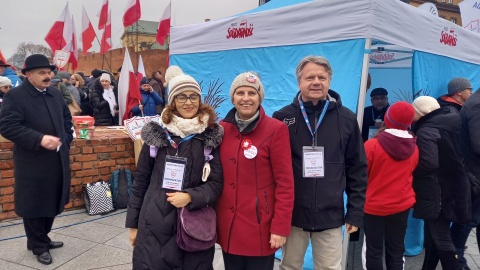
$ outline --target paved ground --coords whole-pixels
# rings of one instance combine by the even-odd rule
[[[127,231],[124,227],[125,210],[120,210],[105,216],[88,216],[82,209],[65,212],[56,219],[50,237],[54,240],[65,242],[64,248],[52,250],[53,262],[50,266],[41,265],[26,247],[26,240],[21,220],[9,220],[0,222],[0,270],[54,269],[71,270],[84,269],[122,270],[131,269],[131,258],[132,248],[129,244]],[[470,247],[466,250],[471,269],[480,269],[480,255],[478,251],[475,234],[472,232],[467,245]],[[347,269],[352,270],[362,270],[360,255],[362,242],[352,242],[349,249],[349,257]],[[415,257],[406,257],[405,270],[420,269],[424,256],[420,255]],[[224,270],[220,249],[218,245],[214,263],[214,270]],[[278,270],[278,260],[273,268]]]

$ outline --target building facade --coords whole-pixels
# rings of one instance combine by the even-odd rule
[[[417,7],[422,4],[429,2],[434,3],[437,8],[440,17],[450,21],[458,25],[462,25],[459,7],[458,4],[463,0],[404,0],[403,2],[409,3],[411,5]]]

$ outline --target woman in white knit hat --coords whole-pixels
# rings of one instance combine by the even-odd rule
[[[427,270],[432,270],[436,269],[439,259],[443,269],[459,269],[456,251],[451,238],[450,229],[450,222],[464,223],[470,219],[471,211],[471,200],[469,180],[458,147],[456,133],[460,126],[460,117],[458,112],[447,107],[441,108],[436,99],[428,96],[421,96],[414,100],[413,105],[415,112],[413,131],[417,137],[417,143],[420,153],[419,163],[413,174],[413,186],[416,196],[413,217],[425,220],[425,256],[422,269]]]
[[[95,120],[95,126],[111,126],[118,125],[118,118],[119,114],[118,107],[118,91],[116,85],[112,83],[112,76],[107,73],[102,73],[100,77],[96,79],[92,93],[90,101],[93,111],[93,116]]]
[[[222,140],[223,128],[216,123],[217,116],[213,108],[203,103],[201,99],[201,88],[194,78],[177,71],[177,75],[169,78],[168,104],[162,113],[160,122],[149,122],[143,127],[141,135],[145,143],[140,153],[126,219],[126,227],[130,229],[129,237],[132,245],[135,246],[133,254],[133,269],[186,269],[211,270],[215,251],[215,220],[210,224],[206,224],[200,219],[189,226],[196,226],[204,232],[211,231],[212,235],[202,235],[211,240],[207,245],[193,251],[193,246],[179,240],[179,229],[186,227],[185,223],[179,223],[179,212],[192,211],[208,208],[212,209],[222,189],[222,171],[217,148]]]
[[[218,242],[222,248],[225,270],[238,269],[253,269],[260,270],[274,269],[274,252],[284,245],[290,233],[291,220],[294,194],[292,165],[287,125],[266,115],[261,105],[265,94],[263,86],[258,75],[252,72],[245,72],[238,75],[234,80],[230,89],[230,97],[234,107],[220,123],[224,127],[225,135],[220,151],[224,180],[224,188],[216,206],[218,226]]]
[[[12,84],[10,79],[6,77],[2,76],[0,76],[0,111],[1,109],[1,105],[3,98],[3,97],[11,88]]]

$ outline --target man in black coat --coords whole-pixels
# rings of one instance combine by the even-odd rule
[[[414,100],[413,105],[416,112],[412,129],[417,137],[417,144],[420,154],[419,162],[413,173],[413,187],[416,197],[414,208],[413,217],[425,220],[425,256],[422,269],[429,270],[436,269],[439,259],[443,269],[459,269],[459,265],[457,253],[451,237],[450,228],[451,221],[462,224],[470,220],[471,212],[471,202],[470,185],[457,142],[457,131],[461,125],[458,111],[450,106],[440,108],[439,102],[435,98],[427,96],[420,96]]]
[[[373,137],[373,136],[383,124],[384,117],[385,113],[389,106],[388,97],[388,91],[384,88],[374,88],[370,94],[372,106],[369,106],[364,109],[364,112],[362,128],[362,137],[364,142]]]
[[[52,72],[55,68],[44,55],[35,54],[28,57],[25,62],[25,67],[21,72],[27,77],[23,84],[11,90],[4,96],[0,119],[0,134],[14,143],[13,154],[15,166],[14,170],[15,180],[15,211],[18,216],[22,217],[27,238],[27,249],[31,250],[41,264],[52,264],[52,259],[49,249],[62,247],[64,243],[52,241],[48,236],[55,217],[64,210],[64,205],[69,202],[70,178],[69,155],[70,142],[72,141],[72,119],[68,108],[60,92],[51,85]]]
[[[367,184],[367,163],[360,131],[354,113],[342,105],[340,95],[329,88],[333,71],[327,59],[320,56],[307,56],[297,65],[296,74],[299,90],[292,103],[274,113],[273,117],[287,124],[290,136],[290,144],[285,142],[286,147],[291,146],[295,196],[291,232],[282,250],[282,262],[280,266],[281,270],[301,269],[308,242],[312,239],[312,246],[315,269],[340,269],[342,253],[342,224],[348,233],[354,233],[363,222],[365,195]],[[344,191],[347,195],[346,214],[344,210]],[[308,159],[315,155],[315,159]]]
[[[460,111],[462,126],[461,124],[459,142],[461,154],[470,173],[470,180],[472,187],[472,216],[470,221],[463,224],[453,223],[451,228],[452,234],[452,239],[459,255],[459,259],[460,269],[465,270],[470,269],[464,256],[464,248],[472,228],[476,228],[477,243],[480,243],[480,157],[480,90],[476,90],[465,102]]]

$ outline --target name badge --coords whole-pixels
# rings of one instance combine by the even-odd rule
[[[324,147],[320,146],[303,146],[303,178],[324,178],[325,174],[324,167]]]
[[[369,128],[368,139],[370,139],[374,137],[378,131],[379,129],[374,126],[370,126]]]
[[[187,159],[186,158],[170,156],[167,155],[166,157],[164,173],[163,179],[162,188],[172,190],[182,191],[184,180],[184,176],[187,163]]]

